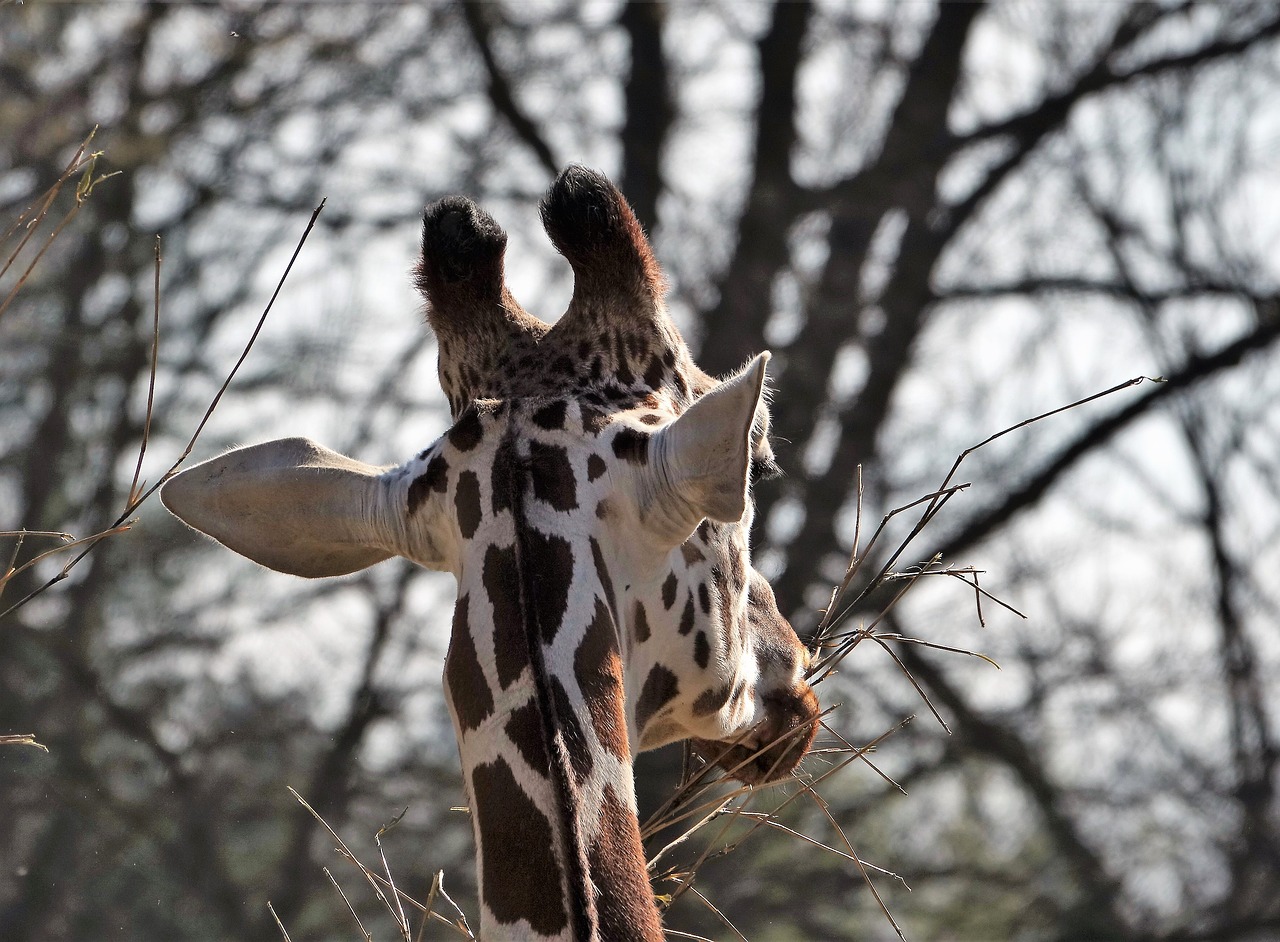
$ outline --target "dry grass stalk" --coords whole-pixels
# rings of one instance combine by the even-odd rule
[[[0,734],[0,746],[15,745],[26,745],[34,747],[48,753],[50,749],[37,741],[34,734]]]
[[[24,211],[19,214],[12,225],[0,238],[1,248],[21,229],[26,231],[0,269],[0,279],[5,277],[19,256],[33,240],[65,185],[79,173],[81,177],[75,188],[73,204],[55,226],[12,287],[0,302],[0,318],[5,313],[47,251],[65,228],[76,216],[97,185],[119,173],[96,174],[96,164],[103,151],[88,152],[88,148],[97,132],[96,126],[80,145],[56,181]]]
[[[406,905],[420,913],[423,918],[417,935],[420,939],[427,921],[433,921],[449,927],[462,938],[474,942],[475,938],[463,912],[443,888],[443,871],[436,872],[425,903],[419,902],[396,886],[381,843],[381,836],[396,825],[405,812],[377,831],[374,838],[382,866],[382,874],[363,863],[331,825],[293,787],[287,790],[316,820],[336,843],[338,853],[358,870],[372,889],[375,896],[394,922],[402,939],[413,939],[410,923],[405,910]],[[338,891],[356,923],[362,938],[368,941],[372,937],[357,915],[349,899],[327,868],[322,869]],[[454,919],[434,910],[436,899],[444,900],[455,913]]]

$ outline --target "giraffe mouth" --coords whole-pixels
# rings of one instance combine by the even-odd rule
[[[763,785],[772,784],[788,778],[808,751],[816,735],[820,710],[816,694],[805,684],[801,690],[764,698],[767,718],[744,736],[725,742],[695,738],[691,741],[695,752],[706,761],[718,766],[729,776],[747,785]]]

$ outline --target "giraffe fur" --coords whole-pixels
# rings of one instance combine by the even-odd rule
[[[789,776],[813,741],[820,707],[804,676],[810,658],[750,560],[751,478],[772,468],[765,394],[766,353],[723,381],[699,370],[663,305],[665,282],[643,232],[622,195],[599,173],[570,166],[542,201],[543,226],[574,272],[575,289],[567,310],[553,326],[523,310],[502,277],[507,235],[488,214],[463,197],[449,197],[426,208],[417,280],[439,348],[439,374],[454,420],[446,434],[400,467],[375,468],[297,438],[232,451],[183,472],[165,486],[163,502],[190,525],[265,566],[313,578],[354,571],[396,554],[454,575],[459,586],[442,680],[457,738],[476,844],[482,939],[658,940],[663,936],[638,829],[632,759],[636,752],[688,738],[697,753],[749,784],[766,784]]]

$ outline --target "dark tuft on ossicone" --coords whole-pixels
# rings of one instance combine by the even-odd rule
[[[635,279],[650,293],[661,292],[662,276],[642,228],[622,194],[602,173],[579,165],[571,165],[562,172],[544,196],[540,208],[543,225],[556,248],[572,265],[578,278],[600,277],[618,290],[626,290],[627,280]]]
[[[500,292],[503,279],[503,257],[507,242],[507,234],[490,215],[465,196],[449,196],[430,204],[424,212],[422,234],[422,261],[415,273],[417,286],[427,297],[465,282],[475,289],[492,288],[495,294]]]

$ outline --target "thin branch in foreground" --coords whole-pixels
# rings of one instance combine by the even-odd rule
[[[50,750],[44,745],[36,740],[35,734],[0,734],[0,746],[17,745],[25,745],[34,747],[48,753]]]
[[[701,902],[732,931],[736,938],[742,942],[750,942],[746,938],[733,924],[724,914],[721,910],[717,907],[700,891],[695,887],[690,884],[688,888],[694,895]]]
[[[391,823],[380,828],[374,836],[374,840],[382,863],[384,872],[395,902],[395,908],[390,910],[404,942],[410,942],[411,928],[408,920],[405,914],[400,892],[395,885],[381,840],[381,835],[395,825],[409,809],[405,808]]]
[[[929,566],[936,564],[938,557],[935,558],[907,577],[908,581],[893,597],[870,624],[851,633],[846,640],[837,645],[835,651],[809,667],[806,675],[817,678],[811,681],[811,685],[817,685],[829,677],[841,661],[865,638],[875,638],[875,629],[883,620],[887,618],[897,604],[916,583]],[[832,623],[832,628],[838,626],[852,610],[851,608],[843,611]],[[823,643],[830,643],[829,638]]]
[[[267,901],[267,907],[275,923],[286,942],[292,942],[291,938],[287,930],[283,924],[270,901]]]
[[[129,520],[121,522],[110,528],[80,539],[72,537],[70,541],[40,553],[16,567],[9,566],[0,578],[0,595],[13,578],[50,557],[83,546],[80,554],[64,565],[60,573],[45,585],[51,585],[66,578],[72,567],[82,559],[98,542],[115,535],[128,531],[136,521]],[[0,614],[0,618],[18,608],[45,587],[29,595]],[[58,536],[70,536],[65,533]]]
[[[831,814],[826,802],[820,798],[815,791],[810,790],[810,795],[818,805],[844,840],[852,858],[862,875],[865,883],[875,899],[885,917],[886,917],[900,939],[906,942],[906,938],[875,886],[865,864],[856,853],[842,830]]]
[[[884,516],[865,549],[859,551],[856,537],[844,578],[837,586],[810,643],[810,647],[820,647],[834,626],[883,582],[907,547],[936,516],[952,496],[970,484],[951,484],[961,465],[968,456],[1010,433],[1144,382],[1165,382],[1161,377],[1137,376],[1101,391],[1021,421],[999,431],[961,452],[956,458],[940,486],[932,493],[895,508]],[[869,580],[851,602],[844,601],[852,583],[891,519],[897,515],[923,503],[927,505],[915,525],[894,551],[876,576]],[[857,469],[858,487],[855,524],[855,534],[860,533],[862,508],[861,467]],[[974,581],[975,591],[981,591]]]
[[[46,238],[13,287],[0,303],[0,318],[4,315],[14,299],[24,286],[40,261],[62,232],[78,214],[96,186],[106,180],[118,175],[120,170],[94,177],[95,164],[103,152],[96,152],[85,156],[84,151],[97,130],[96,126],[82,144],[72,161],[59,179],[48,192],[39,212],[27,227],[28,231],[0,271],[0,276],[5,274],[36,232],[63,185],[81,168],[87,168],[75,191],[75,202]],[[14,228],[21,224],[21,216]]]
[[[442,888],[444,870],[438,870],[433,876],[433,880],[424,905],[426,909],[419,927],[418,938],[420,940],[425,929],[428,919],[428,915],[434,907],[436,897]]]
[[[812,839],[779,824],[778,818],[782,811],[800,797],[814,790],[817,786],[859,759],[864,759],[866,753],[905,726],[913,717],[908,717],[863,747],[849,746],[849,753],[843,760],[810,781],[795,780],[801,787],[768,812],[749,812],[746,807],[752,799],[765,793],[764,789],[743,786],[726,798],[730,801],[744,800],[732,808],[718,808],[711,814],[705,816],[668,846],[678,844],[716,818],[723,816],[728,820],[693,863],[685,867],[675,868],[654,876],[654,882],[669,880],[677,884],[677,888],[663,902],[663,908],[668,911],[681,895],[689,891],[698,892],[693,884],[700,868],[709,860],[724,857],[735,851],[756,831],[766,827],[790,834],[806,843],[813,843]],[[751,825],[746,831],[732,840],[727,840],[728,829],[738,820],[750,821]],[[651,834],[669,825],[669,820],[653,828],[652,819],[645,827]],[[721,780],[702,784],[699,794],[714,786]],[[668,848],[664,848],[653,857],[655,862]],[[840,855],[845,856],[833,848],[827,848]],[[898,879],[898,875],[882,871]]]
[[[866,765],[888,784],[892,786],[903,795],[907,794],[906,789],[900,784],[884,772],[868,758],[867,754],[874,750],[874,743],[864,747],[855,747],[844,737],[824,722],[821,727],[832,735],[842,744],[844,752],[856,754]],[[915,719],[914,715],[910,715],[904,723]]]
[[[892,509],[884,515],[864,550],[859,554],[856,543],[843,579],[837,586],[810,643],[811,649],[820,646],[826,639],[827,633],[855,607],[857,603],[881,582],[912,540],[936,515],[954,494],[971,486],[966,483],[931,492]],[[898,515],[927,502],[930,504],[909,535],[902,541],[881,570],[848,606],[842,601],[852,582],[891,521]],[[862,504],[860,495],[856,506],[855,531],[859,531],[861,527]]]
[[[272,294],[239,357],[210,403],[183,451],[164,474],[146,490],[130,499],[123,512],[110,527],[78,542],[89,544],[56,574],[0,613],[0,620],[25,605],[38,595],[67,578],[71,570],[86,557],[98,540],[128,528],[131,522],[127,523],[128,518],[165,483],[178,473],[180,467],[190,455],[199,437],[238,371],[249,355],[293,267],[325,204],[323,199],[313,212]],[[145,448],[145,439],[140,447]]]
[[[154,249],[153,325],[147,403],[141,440],[133,477],[128,491],[127,506],[134,505],[139,493],[139,481],[149,440],[154,407],[154,398],[158,366],[158,355],[160,335],[160,286],[162,259],[161,248],[161,238],[157,234]]]
[[[322,871],[337,891],[354,919],[359,930],[366,942],[372,942],[372,936],[364,926],[352,904],[340,885],[328,867],[323,867]]]
[[[972,567],[950,568],[943,570],[937,570],[927,574],[932,574],[950,576],[974,588],[977,615],[981,627],[986,627],[981,608],[983,598],[988,599],[1023,620],[1027,620],[1028,616],[1016,607],[991,593],[981,587],[978,577],[981,571]]]
[[[386,909],[396,921],[403,937],[407,938],[409,924],[402,905],[407,904],[422,913],[425,919],[432,919],[449,927],[463,938],[475,942],[475,938],[462,911],[443,888],[443,872],[438,872],[428,901],[433,905],[437,896],[448,902],[459,916],[455,922],[427,905],[418,902],[394,884],[384,854],[381,861],[388,871],[385,877],[370,868],[361,861],[331,825],[292,786],[286,786],[288,791],[327,832],[337,845],[336,851],[362,874]],[[395,898],[394,906],[384,890],[390,892]],[[395,824],[391,824],[379,830],[379,835]],[[375,838],[381,854],[381,845],[376,836]]]
[[[1166,380],[1162,377],[1151,377],[1140,375],[1098,392],[1024,420],[995,433],[977,444],[966,449],[958,455],[951,469],[948,473],[940,489],[945,489],[950,483],[962,462],[971,454],[1006,435],[1041,421],[1145,382],[1162,383]]]

